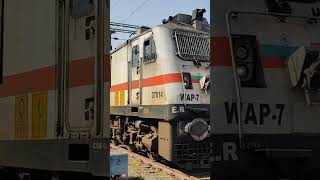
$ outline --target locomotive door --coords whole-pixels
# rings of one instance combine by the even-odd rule
[[[101,22],[104,18],[101,12],[103,5],[100,1],[82,0],[76,1],[62,1],[66,3],[63,12],[64,19],[63,19],[65,53],[64,51],[65,66],[63,69],[64,76],[64,102],[65,106],[63,112],[67,130],[71,135],[72,138],[78,138],[80,135],[84,138],[90,137],[90,133],[95,133],[95,135],[100,135],[102,129],[101,125],[102,121],[101,113],[100,112],[103,107],[102,100],[104,96],[101,92],[102,87],[101,78],[103,78],[103,72],[101,71],[104,55],[103,46],[103,37],[99,38],[105,30],[102,29],[105,23],[95,23],[97,22]],[[67,5],[68,2],[72,4]]]
[[[131,76],[129,79],[130,83],[131,99],[131,105],[140,105],[141,103],[141,82],[142,64],[140,55],[141,53],[140,49],[139,40],[138,39],[134,41],[133,41],[131,45],[131,65],[129,66],[131,70],[129,71],[131,75]]]

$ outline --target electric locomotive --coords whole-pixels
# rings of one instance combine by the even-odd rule
[[[195,168],[209,168],[209,133],[210,129],[209,112],[210,99],[209,56],[209,24],[203,16],[205,9],[195,9],[191,15],[179,14],[164,20],[161,25],[152,28],[141,27],[136,34],[119,47],[111,51],[111,93],[110,97],[111,133],[113,143],[124,145],[130,150],[142,152],[155,160],[164,159],[182,168],[190,169]]]
[[[320,123],[320,55],[319,32],[320,2],[315,0],[237,0],[214,0],[211,4],[211,25],[214,27],[211,32],[211,79],[214,83],[214,88],[211,88],[211,115],[213,151],[212,158],[212,178],[217,180],[250,177],[254,179],[311,179],[319,176],[320,147],[319,143]]]
[[[0,7],[0,129],[0,179],[50,179],[64,179],[66,175],[71,179],[81,176],[90,179],[109,178],[109,97],[110,82],[109,57],[109,40],[107,34],[109,30],[109,0],[0,0]]]

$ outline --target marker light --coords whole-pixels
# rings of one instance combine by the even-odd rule
[[[236,54],[238,58],[242,59],[246,59],[248,55],[248,49],[247,49],[243,46],[239,46],[236,51]]]
[[[249,70],[248,70],[247,66],[243,65],[241,65],[237,68],[237,72],[241,79],[243,79],[247,78],[248,74],[249,74]]]

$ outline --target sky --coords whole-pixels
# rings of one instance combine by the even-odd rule
[[[192,15],[192,10],[196,8],[202,9],[206,9],[204,16],[210,23],[210,0],[110,0],[110,6],[111,22],[123,23],[141,26],[147,26],[152,27],[161,24],[163,19],[168,19],[169,16],[173,16],[178,13],[188,14]],[[118,40],[111,39],[112,47],[114,48],[122,43],[128,38],[129,34],[117,33],[116,34],[112,34],[111,38],[116,38],[120,39]]]

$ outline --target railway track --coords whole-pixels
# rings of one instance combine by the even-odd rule
[[[208,175],[204,174],[200,174],[188,175],[176,169],[167,166],[158,162],[155,162],[141,155],[132,152],[121,147],[110,144],[110,148],[114,149],[121,152],[128,154],[129,178],[129,180],[135,180],[133,179],[142,180],[206,180],[210,179]],[[199,177],[196,176],[199,175]]]

